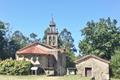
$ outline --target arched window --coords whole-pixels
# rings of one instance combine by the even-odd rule
[[[55,45],[56,39],[54,35],[53,38],[53,45]]]
[[[51,45],[51,36],[49,36],[49,45]]]

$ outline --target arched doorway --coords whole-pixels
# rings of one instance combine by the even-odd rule
[[[44,68],[40,67],[38,67],[38,72],[37,70],[39,76],[40,75],[44,75],[45,73],[45,72]]]
[[[31,68],[31,74],[34,75],[44,75],[45,74],[45,70],[41,67],[35,66]]]

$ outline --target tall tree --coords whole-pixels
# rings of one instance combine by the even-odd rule
[[[16,50],[17,50],[27,45],[25,44],[28,44],[28,40],[27,42],[28,38],[23,35],[22,32],[21,32],[17,30],[18,31],[16,31],[12,34],[11,41],[12,42],[14,43]]]
[[[48,28],[44,31],[44,35],[42,39],[42,43],[45,43],[46,45],[47,33],[49,30],[49,28]]]
[[[2,60],[7,58],[9,55],[7,51],[8,47],[7,45],[8,45],[7,41],[8,42],[7,36],[6,38],[6,34],[8,30],[7,24],[1,21],[0,22],[0,59],[2,59]]]
[[[69,31],[65,28],[64,28],[59,35],[59,39],[58,37],[59,43],[59,47],[61,47],[67,49],[72,49],[74,46],[73,42],[74,44],[74,40],[72,36],[70,31]]]
[[[88,22],[87,23],[85,28],[81,30],[82,34],[83,37],[84,35],[84,39],[80,41],[79,45],[80,51],[81,54],[83,55],[90,54],[94,54],[106,59],[109,59],[107,60],[111,59],[111,56],[116,52],[114,52],[117,47],[120,46],[120,28],[116,26],[117,22],[114,18],[114,20],[109,19],[111,18],[105,19],[102,18],[98,21],[100,22],[94,22],[93,20]]]
[[[28,38],[21,33],[23,32],[21,32],[17,30],[18,31],[16,31],[11,35],[9,43],[9,53],[11,54],[10,58],[11,56],[14,60],[15,58],[15,54],[17,50],[24,47],[28,44],[29,44],[29,38]]]
[[[32,38],[35,40],[37,36],[35,33],[31,33],[30,36]]]
[[[30,40],[29,38],[30,43],[39,42],[40,44],[41,41],[40,40],[42,39],[38,38],[37,40],[37,34],[33,33],[30,34]]]
[[[61,48],[65,48],[67,56],[67,62],[66,60],[67,64],[67,67],[73,67],[74,65],[73,60],[74,62],[75,57],[74,52],[73,52],[75,48],[74,45],[74,40],[72,36],[70,31],[69,31],[65,28],[64,28],[59,35],[58,42],[59,47]]]

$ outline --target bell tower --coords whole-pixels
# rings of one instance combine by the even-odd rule
[[[54,47],[58,47],[58,32],[56,28],[56,25],[54,21],[53,16],[52,19],[49,24],[49,28],[47,32],[47,44]]]

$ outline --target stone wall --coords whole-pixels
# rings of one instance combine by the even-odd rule
[[[35,63],[38,58],[38,61],[43,68],[52,67],[53,67],[55,71],[55,75],[65,75],[66,73],[66,55],[63,53],[61,53],[55,50],[55,51],[48,52],[54,56],[48,55],[49,56],[41,55],[42,56],[34,55],[29,55],[31,54],[27,55],[18,55],[17,53],[16,58],[16,60],[22,60],[29,61],[34,64],[35,64]]]
[[[44,68],[50,67],[54,67],[54,61],[55,61],[53,57],[54,56],[49,56],[49,58],[48,60],[48,56],[42,55],[40,56],[36,55],[32,55],[28,54],[30,55],[18,55],[16,56],[16,60],[22,60],[29,61],[34,64],[35,64],[38,59],[38,63]],[[49,62],[48,63],[48,61],[49,61]],[[49,64],[49,65],[48,66],[48,64]]]
[[[56,50],[52,51],[49,53],[53,54],[56,61],[55,68],[55,75],[60,75],[61,76],[66,74],[66,55],[65,54],[60,52]]]
[[[108,80],[109,80],[109,64],[101,61],[93,58],[89,58],[89,59],[83,61],[77,64],[76,63],[77,73],[78,74],[82,76],[85,76],[85,68],[88,68],[86,67],[91,68],[92,68],[92,76],[90,77],[95,77],[95,80],[105,80],[103,79]]]
[[[66,73],[66,58],[65,54],[59,53],[58,52],[58,57],[57,64],[58,68],[57,66],[58,69],[57,70],[59,71],[59,75],[65,75]]]

